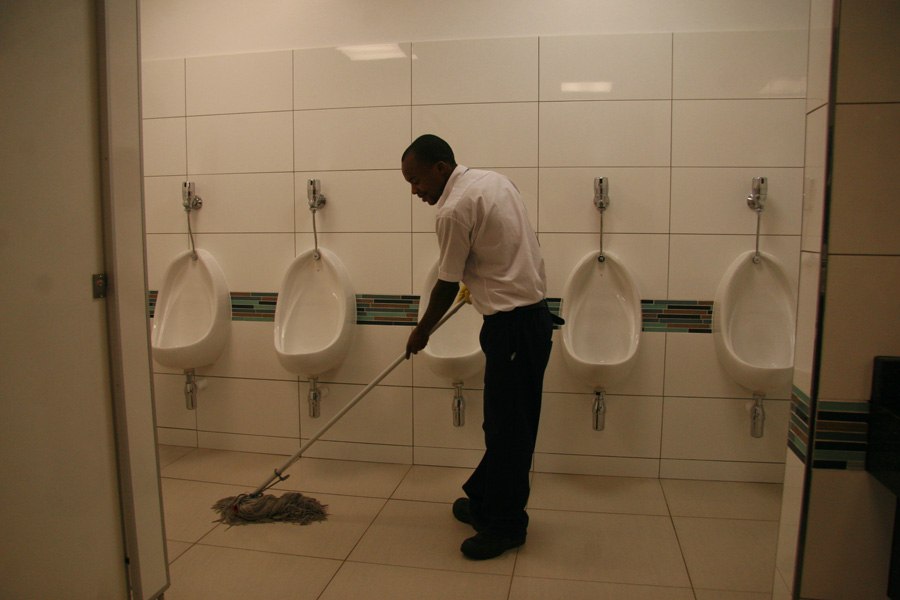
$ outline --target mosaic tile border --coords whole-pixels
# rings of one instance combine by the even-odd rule
[[[809,446],[809,424],[810,404],[809,397],[798,386],[793,386],[791,393],[791,419],[788,425],[788,447],[805,465]]]
[[[681,300],[642,300],[642,331],[653,332],[711,333],[713,301]],[[411,326],[416,324],[420,297],[415,295],[357,294],[357,324],[366,325]],[[232,321],[273,321],[278,293],[256,292],[231,292]],[[562,307],[562,298],[547,298],[550,311],[560,315]],[[149,318],[154,316],[158,291],[150,291],[148,295]]]
[[[698,333],[712,333],[712,325],[713,301],[685,300],[642,300],[642,331],[649,332],[675,332]]]
[[[864,470],[868,444],[867,440],[868,434],[869,406],[868,402],[828,401],[819,400],[817,404],[814,439],[812,452],[813,468],[848,470]]]

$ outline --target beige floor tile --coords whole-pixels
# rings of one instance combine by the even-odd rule
[[[414,465],[407,474],[391,498],[396,499],[451,503],[465,494],[461,488],[473,471],[472,469]]]
[[[244,600],[248,598],[269,599],[316,600],[340,566],[340,561],[234,549],[195,545],[170,567],[171,587],[165,593],[166,600]]]
[[[474,535],[474,531],[468,526],[455,520],[452,516],[450,504],[390,500],[349,557],[351,561],[456,571],[512,575],[516,550],[509,551],[497,558],[486,561],[473,561],[466,558],[459,549],[464,539]]]
[[[409,469],[409,465],[306,458],[301,458],[286,471],[287,481],[279,482],[274,489],[387,498],[392,494]],[[163,477],[234,484],[255,488],[288,460],[286,456],[205,449],[199,449],[163,469]]]
[[[349,496],[335,496],[319,495],[315,498],[327,506],[328,516],[327,520],[303,526],[281,523],[253,524],[230,527],[218,527],[203,539],[204,544],[217,546],[337,559],[345,559],[373,521],[385,503],[385,499],[374,499]]]
[[[451,600],[468,599],[491,600],[507,600],[511,577],[503,575],[451,572],[447,571],[346,562],[323,593],[320,600],[377,600],[381,599],[400,600]]]
[[[711,517],[735,519],[779,520],[782,496],[782,485],[777,484],[687,480],[661,479],[661,484],[672,515],[690,517]]]
[[[192,543],[176,541],[177,540],[166,540],[166,547],[168,562],[170,564],[172,563],[189,549],[192,547]]]
[[[694,588],[702,589],[772,593],[778,522],[720,519],[672,517]]]
[[[158,448],[158,456],[160,469],[164,468],[189,453],[196,450],[196,448],[179,446],[159,445]]]
[[[196,542],[218,525],[218,516],[211,508],[213,504],[222,498],[246,492],[251,490],[237,486],[162,478],[162,486],[166,539],[187,542]]]
[[[514,577],[510,594],[508,600],[694,600],[694,596],[689,588],[680,588],[619,584],[536,578]]]
[[[667,516],[669,512],[658,480],[640,478],[571,475],[540,473],[535,473],[528,508],[572,511],[602,512]]]
[[[532,510],[527,543],[519,550],[515,573],[519,576],[678,587],[689,587],[690,584],[672,524],[668,517],[637,515]]]
[[[771,600],[772,595],[768,593],[743,592],[712,590],[701,590],[697,589],[695,593],[696,600]]]

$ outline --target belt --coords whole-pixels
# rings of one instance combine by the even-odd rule
[[[561,325],[565,324],[565,321],[551,311],[549,311],[549,307],[545,298],[533,304],[524,306],[516,307],[508,311],[503,311],[496,313],[493,315],[487,315],[483,318],[487,319],[496,315],[508,315],[516,313],[540,309],[544,309],[548,310],[555,325]]]

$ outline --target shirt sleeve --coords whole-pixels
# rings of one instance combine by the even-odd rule
[[[454,215],[440,215],[436,221],[436,230],[440,251],[440,261],[438,269],[438,279],[450,282],[458,282],[462,280],[466,262],[471,246],[471,242],[469,228]]]

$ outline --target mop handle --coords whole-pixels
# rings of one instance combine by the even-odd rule
[[[298,451],[293,455],[249,496],[254,497],[258,496],[270,486],[275,479],[282,481],[288,478],[281,475],[315,442],[319,439],[366,395],[401,363],[407,358],[405,351],[398,357],[316,433],[300,447]],[[431,335],[461,308],[466,302],[460,301],[453,305],[432,329],[429,335]]]

